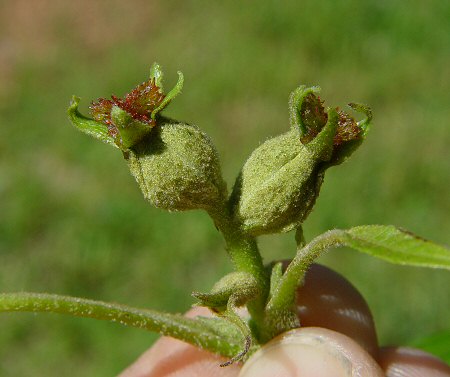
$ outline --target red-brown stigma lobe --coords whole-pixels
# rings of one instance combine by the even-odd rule
[[[111,117],[111,111],[113,106],[117,106],[128,113],[134,119],[143,123],[155,127],[155,121],[151,116],[152,112],[161,104],[165,97],[160,88],[156,85],[154,77],[136,87],[122,98],[113,95],[110,100],[101,98],[91,104],[90,111],[93,119],[108,126],[108,132],[112,137],[116,137],[118,133],[116,125],[113,124]]]

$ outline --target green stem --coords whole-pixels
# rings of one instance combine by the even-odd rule
[[[233,357],[241,350],[242,342],[239,336],[232,332],[233,328],[226,328],[223,320],[216,318],[204,318],[200,319],[187,318],[178,314],[163,313],[152,310],[144,310],[92,300],[58,295],[31,293],[10,293],[8,294],[0,294],[0,312],[46,312],[68,314],[73,316],[103,320],[159,333],[170,336],[226,357]]]
[[[308,268],[320,255],[331,247],[342,246],[345,236],[345,232],[341,230],[330,230],[314,239],[304,247],[299,246],[296,256],[291,262],[283,275],[268,304],[266,310],[266,326],[270,328],[268,337],[272,337],[299,325],[295,304],[296,292],[298,286]]]
[[[213,219],[217,227],[222,233],[226,242],[227,251],[236,270],[251,274],[256,280],[261,293],[256,299],[250,301],[247,306],[257,333],[254,335],[258,338],[263,335],[264,323],[264,310],[270,287],[270,277],[265,267],[260,253],[255,238],[244,233],[240,228],[239,224],[233,221],[227,209],[223,207],[222,211],[208,212]]]

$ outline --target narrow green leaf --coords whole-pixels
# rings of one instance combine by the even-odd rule
[[[128,326],[139,328],[173,337],[214,353],[231,358],[241,351],[242,344],[242,336],[234,325],[220,318],[188,318],[178,314],[172,314],[155,311],[132,308],[126,306],[79,298],[49,294],[27,293],[9,293],[0,295],[0,312],[48,312],[66,314],[78,317],[91,318],[113,322]]]
[[[370,107],[364,104],[354,103],[349,103],[348,105],[354,110],[361,113],[365,114],[367,116],[363,120],[358,122],[358,126],[363,130],[363,136],[367,136],[366,135],[369,130],[373,116],[372,111]]]
[[[164,99],[158,107],[152,111],[151,116],[152,119],[155,119],[156,115],[164,109],[174,98],[180,94],[184,83],[184,77],[182,73],[183,72],[178,71],[178,80],[174,88],[168,93],[167,94]],[[161,75],[158,79],[162,79]]]
[[[287,320],[284,326],[280,328],[279,313],[285,313],[286,318],[295,314],[294,300],[296,290],[308,267],[320,256],[333,247],[347,246],[354,249],[393,263],[414,266],[450,269],[450,249],[419,237],[409,232],[390,225],[367,225],[352,228],[348,230],[331,230],[317,237],[303,247],[299,247],[295,257],[291,262],[273,292],[267,305],[266,310],[269,322],[275,325],[272,330],[275,334],[281,330],[288,331],[290,324]]]
[[[360,251],[396,264],[419,266],[437,268],[450,269],[450,249],[419,237],[407,231],[392,226],[374,225],[353,227],[344,233],[348,236],[344,240],[345,245]]]
[[[162,82],[163,78],[163,73],[159,64],[155,62],[154,62],[151,67],[150,72],[150,78],[155,80],[155,84],[162,90],[163,90]]]
[[[220,366],[226,366],[243,359],[248,354],[253,343],[251,331],[247,322],[237,312],[237,308],[243,306],[249,301],[257,296],[260,291],[256,280],[249,272],[232,272],[221,279],[216,283],[210,293],[204,293],[194,292],[192,295],[200,300],[200,305],[210,307],[222,317],[231,323],[233,323],[240,332],[245,341],[241,351],[228,361]]]
[[[306,97],[309,95],[314,95],[320,93],[320,87],[316,86],[307,88],[305,85],[301,85],[290,94],[289,103],[290,123],[292,128],[298,129],[301,138],[307,136],[309,132],[310,125],[306,124],[302,118],[301,113],[302,107]],[[319,128],[323,127],[323,124],[319,127]],[[319,129],[314,131],[321,131]]]
[[[129,113],[117,106],[113,106],[111,112],[111,119],[120,134],[120,139],[119,148],[125,151],[135,145],[147,136],[152,131],[152,125],[146,124],[134,119]]]
[[[105,143],[113,146],[118,147],[115,143],[113,138],[109,135],[107,126],[92,119],[84,116],[78,111],[78,106],[80,101],[80,97],[73,96],[70,103],[68,110],[67,110],[69,118],[72,124],[79,130]]]
[[[274,292],[276,292],[283,275],[282,266],[282,264],[283,263],[279,262],[274,264],[271,271],[270,286],[269,298],[273,296]]]

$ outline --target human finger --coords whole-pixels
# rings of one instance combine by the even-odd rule
[[[450,377],[450,366],[438,358],[426,352],[417,349],[405,347],[384,347],[380,349],[379,356],[379,362],[387,377]]]
[[[338,273],[325,266],[313,263],[305,274],[304,283],[297,289],[297,310],[301,325],[307,327],[311,326],[327,328],[346,335],[353,339],[374,358],[377,360],[378,344],[374,321],[368,305],[363,297],[359,292],[348,280]]]
[[[153,346],[142,355],[129,367],[117,377],[209,377],[213,376],[222,377],[237,377],[240,368],[236,365],[233,365],[223,368],[219,365],[228,360],[224,358],[203,350],[184,342],[168,337],[161,337]],[[189,317],[202,316],[211,316],[211,312],[207,308],[195,307],[185,315]]]
[[[303,377],[385,377],[384,373],[376,362],[362,347],[349,337],[328,329],[311,327],[306,327],[289,331],[276,338],[261,348],[244,364],[239,377]]]

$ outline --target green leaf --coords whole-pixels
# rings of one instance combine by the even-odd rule
[[[135,145],[143,139],[150,133],[152,129],[151,125],[146,124],[134,119],[131,115],[124,110],[117,106],[113,106],[111,112],[111,119],[120,134],[120,139],[119,148],[125,151]]]
[[[162,81],[163,77],[163,73],[159,64],[155,62],[154,62],[150,70],[150,78],[155,80],[155,84],[162,90],[163,90]]]
[[[358,122],[358,127],[360,127],[363,131],[363,136],[367,136],[366,135],[369,130],[373,116],[371,108],[368,105],[356,103],[348,103],[349,107],[358,112],[362,113],[366,115],[366,118]]]
[[[139,328],[173,337],[214,353],[231,358],[241,351],[243,338],[234,325],[221,318],[188,318],[178,314],[172,314],[155,311],[132,308],[126,306],[79,298],[49,294],[27,293],[9,293],[0,295],[0,312],[48,312],[66,314],[78,317],[91,318],[113,322],[128,326]]]
[[[180,94],[184,83],[184,77],[182,72],[178,71],[178,80],[174,88],[166,95],[164,99],[158,107],[152,111],[151,116],[152,119],[155,119],[156,115],[164,109],[174,98]],[[162,78],[162,73],[157,73],[157,69],[160,70],[158,65],[156,70],[155,66],[152,66],[151,74],[160,81]]]
[[[241,333],[245,341],[241,351],[225,363],[220,366],[226,366],[241,360],[246,357],[253,343],[250,329],[248,324],[237,312],[237,308],[244,305],[250,300],[254,298],[258,295],[259,291],[258,283],[254,277],[249,273],[245,272],[234,272],[225,276],[214,285],[211,293],[203,293],[195,292],[191,294],[199,300],[201,305],[210,307],[226,320],[234,324]]]
[[[273,296],[274,292],[276,292],[277,289],[280,282],[282,278],[283,273],[282,270],[282,264],[283,263],[279,262],[274,264],[271,271],[270,286],[269,298]]]
[[[290,119],[291,127],[298,129],[301,138],[307,136],[310,131],[310,124],[305,124],[301,114],[302,107],[307,96],[312,95],[318,94],[320,91],[320,87],[316,86],[307,88],[305,85],[301,85],[290,94],[289,103],[289,107]],[[323,125],[316,130],[318,132]]]
[[[303,247],[299,247],[296,255],[289,265],[273,291],[266,309],[268,320],[274,334],[289,330],[291,325],[289,321],[280,324],[279,317],[282,312],[287,319],[290,313],[293,319],[296,309],[294,303],[296,290],[309,266],[320,256],[331,248],[346,246],[396,264],[437,268],[450,269],[450,249],[419,237],[407,231],[392,226],[376,225],[367,225],[352,228],[348,230],[331,230],[317,237]]]
[[[391,226],[373,225],[355,227],[345,232],[346,236],[344,240],[344,244],[357,250],[396,264],[419,266],[426,267],[450,269],[450,249],[417,236],[407,231]]]
[[[199,300],[199,305],[209,307],[218,310],[222,307],[226,307],[232,296],[236,306],[242,306],[247,302],[257,296],[259,292],[257,280],[248,272],[236,272],[238,271],[227,274],[217,282],[209,293],[192,292],[192,295]]]
[[[72,124],[79,130],[105,143],[113,146],[118,148],[114,141],[113,137],[109,135],[107,126],[92,119],[84,116],[78,111],[78,106],[80,101],[80,97],[73,96],[70,103],[68,110],[67,110],[69,118]]]

